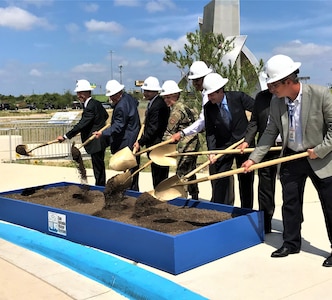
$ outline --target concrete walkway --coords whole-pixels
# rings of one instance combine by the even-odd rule
[[[321,266],[324,259],[331,253],[320,205],[317,195],[310,181],[308,180],[305,195],[302,251],[298,254],[279,259],[272,259],[269,254],[282,245],[281,199],[281,191],[279,181],[276,192],[277,200],[277,206],[273,222],[273,232],[267,235],[263,243],[175,276],[150,267],[138,264],[143,269],[175,283],[208,299],[216,300],[221,299],[321,299],[330,299],[329,288],[332,283],[332,268],[325,268]],[[104,285],[75,272],[68,268],[36,253],[0,238],[0,299],[78,299],[128,299]],[[32,165],[0,163],[1,180],[0,185],[0,192],[63,181],[79,183],[79,176],[75,168],[52,167]],[[143,172],[140,175],[140,191],[147,191],[152,190],[151,174]],[[199,183],[200,191],[200,199],[209,200],[211,193],[210,182]],[[91,170],[87,170],[89,184],[93,185],[94,181]],[[107,178],[114,176],[117,172],[107,170]],[[136,263],[111,255],[113,257],[131,264]],[[237,195],[235,206],[241,205]],[[254,207],[257,209],[257,199]],[[257,187],[257,178],[254,183]]]

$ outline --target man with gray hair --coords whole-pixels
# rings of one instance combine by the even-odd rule
[[[283,194],[282,216],[283,220],[283,245],[271,254],[271,257],[285,257],[291,254],[299,253],[301,248],[301,225],[303,221],[303,200],[306,178],[310,178],[317,191],[322,207],[329,239],[332,247],[332,203],[331,199],[332,191],[332,94],[328,88],[320,86],[300,83],[298,77],[300,62],[295,62],[289,57],[285,55],[275,55],[268,60],[265,66],[268,77],[267,83],[270,90],[275,96],[271,99],[270,114],[270,120],[257,146],[246,162],[242,165],[247,171],[253,165],[261,161],[275,141],[276,137],[280,134],[283,142],[281,155],[285,156],[303,152],[307,152],[307,157],[289,161],[281,164],[280,169],[280,178]],[[322,264],[326,267],[332,267],[332,254]]]

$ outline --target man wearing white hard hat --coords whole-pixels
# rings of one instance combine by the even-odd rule
[[[116,80],[109,80],[106,85],[106,96],[108,96],[113,110],[111,120],[111,127],[103,131],[102,135],[107,138],[110,146],[111,152],[113,154],[126,147],[128,147],[132,150],[141,126],[138,110],[139,101],[124,91],[125,86],[121,84]],[[131,190],[139,191],[139,187],[138,182],[139,178],[139,174],[136,174],[132,180]],[[138,165],[140,162],[139,155],[136,158]],[[101,135],[99,132],[95,132],[97,138]],[[130,170],[133,172],[138,168],[138,166]]]
[[[248,124],[247,111],[252,112],[254,104],[254,99],[245,93],[237,91],[225,91],[224,87],[229,80],[216,73],[209,73],[204,79],[203,86],[209,99],[208,103],[204,106],[206,137],[208,150],[226,149],[242,139],[245,135]],[[234,205],[234,192],[232,193],[231,179],[228,177],[214,180],[212,201],[230,205]],[[240,200],[242,208],[253,208],[253,186],[254,174],[249,173],[247,174],[238,174]],[[211,164],[215,164],[215,172],[218,173],[231,170],[235,158],[237,167],[240,167],[243,162],[248,158],[248,154],[238,155],[234,155],[228,154],[216,159],[214,153],[209,156]]]
[[[162,90],[160,94],[164,99],[167,105],[171,110],[166,131],[162,140],[167,140],[171,138],[173,134],[180,131],[194,123],[198,116],[198,112],[194,109],[190,109],[185,103],[181,96],[181,90],[175,81],[171,80],[166,80],[162,86]],[[176,173],[180,178],[183,176],[188,174],[196,168],[197,156],[193,155],[194,156],[179,156],[177,159],[177,166]],[[197,134],[193,134],[182,139],[177,145],[177,150],[179,153],[195,151],[196,152],[199,150],[200,146],[199,138]],[[198,200],[199,188],[197,183],[195,184],[188,185],[188,192],[193,200]],[[196,175],[194,174],[187,180],[196,180]]]
[[[301,225],[303,221],[303,200],[306,178],[310,178],[317,191],[321,202],[330,244],[332,246],[332,203],[331,199],[332,191],[332,95],[327,87],[300,83],[298,75],[301,62],[295,62],[289,57],[285,55],[275,55],[268,60],[265,65],[265,71],[268,75],[267,80],[268,87],[274,95],[271,101],[270,110],[270,120],[255,150],[243,165],[246,170],[254,164],[260,162],[274,142],[280,132],[283,143],[281,156],[286,156],[298,153],[304,153],[308,156],[293,160],[280,164],[280,180],[282,185],[283,203],[282,207],[283,227],[283,245],[271,254],[272,257],[285,257],[291,254],[299,253],[301,249]],[[323,266],[332,267],[332,254],[323,262]]]
[[[201,92],[202,96],[202,108],[198,119],[194,123],[173,135],[174,140],[178,141],[182,138],[193,134],[197,134],[203,131],[205,127],[204,114],[204,105],[208,102],[208,98],[204,90],[203,85],[203,81],[205,76],[214,71],[207,66],[205,62],[201,61],[195,61],[191,66],[189,72],[188,79],[192,80],[193,86],[195,87],[196,91]]]
[[[161,89],[158,78],[150,76],[144,80],[142,88],[144,97],[149,103],[145,114],[144,129],[142,137],[136,142],[135,142],[134,146],[137,151],[142,147],[148,147],[152,146],[161,142],[165,131],[167,126],[168,120],[170,114],[170,110],[160,95],[159,96]],[[160,166],[154,163],[151,164],[151,169],[153,184],[154,189],[161,181],[168,178],[169,170],[169,166]]]
[[[77,80],[75,90],[77,97],[83,106],[83,112],[80,121],[68,132],[62,136],[58,136],[57,139],[61,142],[66,139],[70,139],[80,133],[82,142],[86,141],[94,132],[99,130],[104,126],[109,116],[107,112],[100,102],[92,97],[91,93],[93,89],[89,81],[83,79],[81,80]],[[105,186],[106,182],[106,176],[104,160],[106,146],[103,140],[94,139],[84,146],[87,153],[91,155],[92,164],[95,180],[95,185],[101,186]]]

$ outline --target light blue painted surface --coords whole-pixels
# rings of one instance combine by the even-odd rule
[[[79,273],[103,284],[131,299],[175,299],[179,300],[183,299],[198,300],[208,299],[173,282],[139,267],[116,258],[100,251],[90,248],[62,239],[41,233],[37,231],[7,223],[0,222],[0,237],[8,241],[40,254],[66,266]]]

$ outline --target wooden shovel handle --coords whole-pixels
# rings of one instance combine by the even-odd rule
[[[32,151],[41,147],[43,147],[51,144],[58,143],[59,143],[59,140],[58,139],[54,139],[56,140],[49,141],[43,144],[37,146],[26,152],[28,153],[32,152]]]
[[[140,155],[144,153],[152,150],[161,146],[166,145],[170,143],[172,143],[175,141],[172,139],[173,138],[169,139],[160,143],[156,144],[145,149],[141,151],[136,153],[136,155]]]
[[[184,176],[185,179],[187,179],[191,177],[191,176],[195,174],[209,165],[210,165],[210,161],[208,159],[206,162],[200,165],[200,166],[193,170],[189,173]],[[244,140],[245,139],[241,139],[241,140],[233,144],[227,148],[225,149],[228,150],[232,149],[234,148],[241,144]],[[218,159],[224,155],[225,154],[218,154],[214,157],[217,159]]]
[[[85,141],[85,142],[81,144],[78,148],[79,149],[83,147],[89,143],[93,140],[95,139],[95,135],[94,134],[92,135],[86,140]],[[103,132],[103,131],[111,126],[112,125],[108,124],[106,125],[99,130],[98,131],[99,133]]]
[[[241,150],[239,149],[230,149],[226,148],[228,149],[218,150],[213,150],[194,152],[185,152],[181,153],[175,152],[164,155],[167,157],[179,156],[198,155],[220,154],[240,154],[241,152]],[[255,148],[244,148],[242,152],[245,153],[249,153],[253,152]],[[268,150],[271,151],[281,151],[282,147],[280,146],[276,147],[272,147]]]
[[[131,178],[132,177],[147,167],[152,164],[152,162],[154,161],[150,160],[148,161],[142,166],[131,174]]]
[[[303,152],[301,153],[300,153],[271,160],[255,164],[251,166],[248,170],[248,171],[252,171],[261,168],[267,167],[285,162],[309,156],[309,152]],[[241,167],[243,168],[238,168],[236,169],[223,172],[212,175],[194,180],[193,181],[181,182],[175,184],[175,186],[180,185],[185,185],[197,183],[205,181],[217,179],[241,173],[244,173],[245,169],[245,168]]]
[[[145,124],[143,123],[141,126],[140,130],[137,137],[136,141],[138,141],[141,137],[144,131]],[[137,150],[135,147],[133,150],[133,154],[135,155],[137,151]]]

